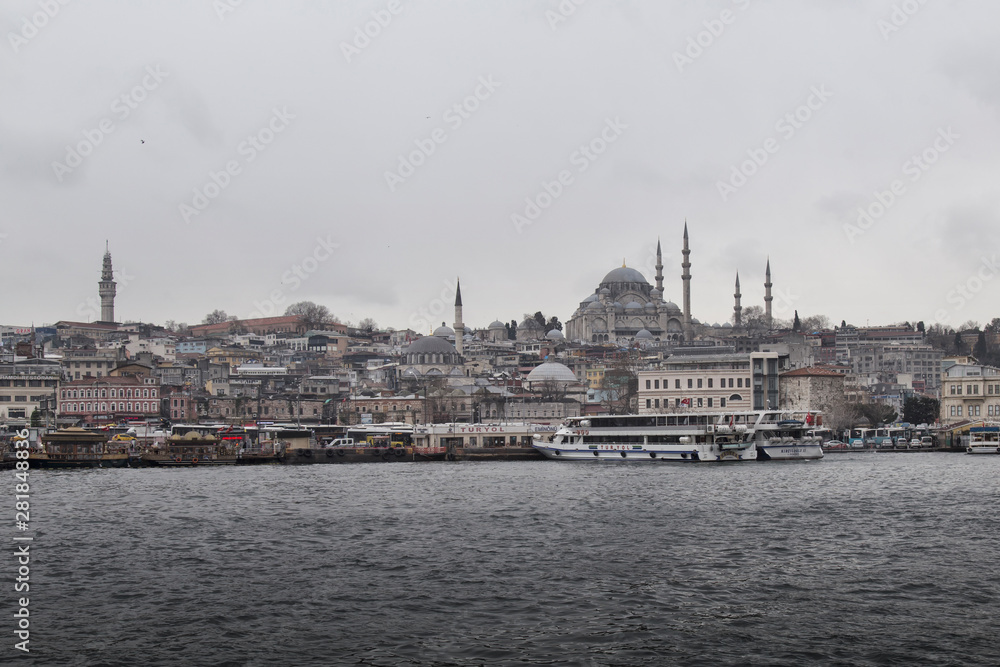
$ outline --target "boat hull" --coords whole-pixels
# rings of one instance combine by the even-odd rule
[[[231,465],[235,465],[238,461],[237,456],[219,456],[215,458],[179,459],[161,455],[149,455],[143,457],[142,461],[145,465],[153,467],[168,467],[172,468],[181,467],[197,467]]]
[[[982,455],[988,455],[990,454],[995,455],[1000,454],[1000,446],[994,443],[990,443],[989,445],[971,445],[967,447],[966,452],[967,454]]]
[[[754,447],[735,448],[729,449],[712,445],[688,445],[653,447],[648,446],[626,447],[615,445],[576,446],[545,443],[535,443],[534,448],[545,457],[556,460],[638,462],[680,462],[685,463],[708,462],[737,462],[755,460],[758,455]]]
[[[34,455],[28,458],[29,468],[42,469],[79,469],[102,468],[119,468],[128,467],[129,459],[127,455],[119,454],[112,454],[85,459],[70,457],[52,457],[45,455]]]
[[[812,460],[821,459],[825,456],[822,446],[818,443],[781,443],[783,444],[764,445],[758,444],[757,447],[759,460],[785,461],[790,460]]]

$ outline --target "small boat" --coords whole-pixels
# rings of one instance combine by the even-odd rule
[[[969,443],[966,449],[966,453],[971,454],[1000,454],[1000,426],[984,426],[970,428],[969,439]]]
[[[821,436],[808,435],[807,430],[813,427],[807,424],[808,416],[805,421],[791,418],[780,418],[775,421],[773,413],[766,413],[756,423],[754,429],[757,449],[760,460],[800,460],[821,459],[824,455]]]
[[[211,434],[205,435],[193,430],[185,435],[171,435],[162,446],[155,446],[142,455],[142,460],[145,465],[167,467],[184,467],[230,465],[236,464],[239,458],[237,449]]]
[[[85,468],[107,468],[126,467],[129,461],[129,457],[125,447],[108,441],[108,434],[92,431],[77,427],[69,427],[41,435],[41,450],[32,451],[28,458],[29,467],[36,468],[68,469]]]

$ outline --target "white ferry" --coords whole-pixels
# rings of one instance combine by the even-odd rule
[[[597,416],[571,419],[564,424],[548,442],[537,438],[534,447],[548,458],[575,460],[653,460],[691,462],[767,460],[806,460],[823,458],[822,437],[806,434],[817,413],[802,412],[802,420],[794,419],[799,413],[783,413],[779,411],[747,411],[743,412],[692,412],[649,415]]]
[[[755,420],[753,413],[714,413],[596,416],[570,419],[559,428],[549,442],[537,437],[533,446],[547,458],[571,460],[605,460],[702,462],[707,461],[740,461],[755,460],[757,456],[751,427]]]
[[[969,443],[966,449],[966,453],[971,454],[1000,454],[1000,427],[995,426],[970,427]]]
[[[822,436],[809,433],[813,428],[812,422],[818,421],[818,412],[780,412],[766,411],[755,413],[759,416],[752,428],[759,460],[806,460],[823,458]]]

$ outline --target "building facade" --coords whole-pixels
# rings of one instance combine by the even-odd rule
[[[942,378],[942,391],[940,419],[942,423],[952,423],[964,420],[984,419],[990,421],[1000,421],[1000,369],[994,367],[976,364],[955,364],[948,368]]]

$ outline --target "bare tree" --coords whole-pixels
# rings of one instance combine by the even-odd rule
[[[371,333],[378,330],[378,326],[375,320],[369,317],[365,317],[358,324],[357,328],[368,333]]]
[[[203,318],[203,324],[218,324],[234,320],[237,318],[228,316],[223,310],[216,309]]]
[[[302,320],[303,324],[309,329],[321,329],[330,324],[340,322],[337,318],[330,313],[326,306],[319,305],[310,301],[302,301],[290,305],[285,312],[285,316],[299,316]]]
[[[607,368],[601,381],[601,389],[606,393],[602,403],[604,408],[611,414],[633,414],[636,410],[638,387],[637,373],[642,364],[638,351],[630,349],[619,353]]]

